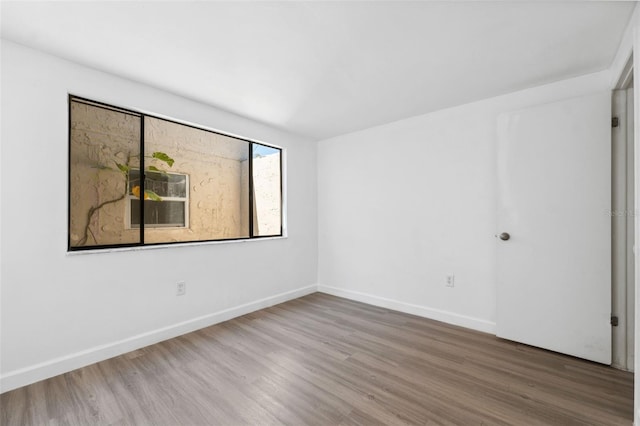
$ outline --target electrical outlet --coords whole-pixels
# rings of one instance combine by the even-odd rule
[[[454,275],[455,274],[447,274],[446,277],[446,286],[449,287],[454,287],[455,282]]]
[[[184,282],[178,282],[176,286],[176,294],[177,296],[181,296],[186,294],[186,283]]]

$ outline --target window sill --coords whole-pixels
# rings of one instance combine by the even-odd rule
[[[288,239],[287,234],[282,236],[266,237],[214,241],[192,242],[146,245],[142,246],[109,248],[98,248],[94,250],[89,249],[85,250],[70,251],[66,251],[66,256],[87,255],[118,252],[127,252],[153,250],[181,247],[208,246],[211,245],[230,244],[254,242],[274,240]]]

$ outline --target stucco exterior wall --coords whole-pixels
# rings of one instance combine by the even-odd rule
[[[81,243],[88,218],[89,209],[107,201],[122,197],[126,190],[126,177],[117,169],[116,162],[126,165],[128,157],[130,167],[139,167],[139,146],[141,117],[75,102],[71,102],[72,119],[70,133],[71,142],[70,161],[70,235],[71,245],[101,245],[134,243],[139,242],[139,230],[124,231],[125,199],[105,205],[93,215],[86,243]]]
[[[281,180],[280,159],[280,154],[266,155],[268,156],[254,158],[253,163],[254,191],[254,235],[279,235],[281,231],[281,205],[282,205],[280,184]]]
[[[148,159],[146,165],[154,165],[160,169],[189,175],[189,223],[187,228],[145,228],[145,243],[226,239],[248,237],[248,229],[242,222],[242,218],[248,216],[248,202],[241,201],[248,196],[242,185],[242,170],[247,168],[248,143],[237,139],[163,120],[147,117],[145,123],[145,149],[148,156],[157,151],[165,152],[176,161],[170,169],[161,161]]]

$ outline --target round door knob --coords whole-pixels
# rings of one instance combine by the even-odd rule
[[[510,239],[510,234],[505,232],[504,232],[500,234],[499,237],[501,240],[506,241]]]

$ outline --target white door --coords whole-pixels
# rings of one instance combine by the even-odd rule
[[[611,364],[611,189],[611,93],[599,93],[502,114],[498,120],[498,183],[499,187],[498,234],[509,233],[509,239],[496,238],[498,259],[497,318],[497,336],[606,364]]]

